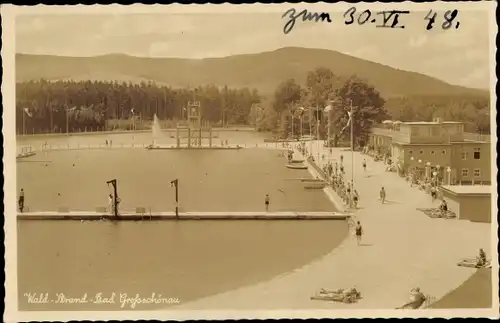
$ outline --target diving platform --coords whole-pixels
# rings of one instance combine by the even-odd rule
[[[291,211],[275,212],[204,212],[179,212],[178,217],[175,212],[146,212],[143,207],[139,212],[121,212],[118,217],[108,212],[82,211],[77,211],[59,212],[55,211],[18,213],[17,220],[68,220],[91,221],[106,220],[129,221],[154,220],[347,220],[352,214],[337,212],[295,212]]]
[[[36,155],[36,153],[32,151],[32,152],[23,153],[19,154],[16,156],[16,160],[20,160],[21,159],[31,157]]]

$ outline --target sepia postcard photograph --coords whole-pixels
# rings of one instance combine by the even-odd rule
[[[153,5],[2,6],[3,117],[6,322],[60,320],[319,318],[431,317],[499,317],[498,256],[495,40],[497,33],[494,2],[362,3]]]

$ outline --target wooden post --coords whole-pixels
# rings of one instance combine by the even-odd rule
[[[200,125],[198,139],[198,146],[201,147],[202,145],[202,127],[200,123]]]
[[[180,131],[179,126],[177,123],[176,132],[176,144],[177,148],[180,148]]]
[[[212,148],[212,128],[210,124],[209,125],[209,148]]]
[[[191,128],[189,127],[187,128],[188,136],[188,148],[191,148]]]

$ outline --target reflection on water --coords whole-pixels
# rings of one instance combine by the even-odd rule
[[[89,144],[93,146],[98,145],[105,145],[106,140],[112,141],[114,146],[118,147],[121,143],[128,144],[133,143],[139,145],[143,144],[147,145],[151,144],[153,137],[153,130],[146,132],[110,133],[103,134],[99,133],[75,134],[67,136],[63,135],[51,135],[21,136],[17,136],[17,146],[24,146],[31,145],[35,150],[39,150],[43,144],[58,146],[57,145],[65,146],[69,144],[71,147],[75,147],[79,144],[84,146]],[[232,131],[224,130],[222,131],[214,130],[214,136],[218,137],[214,139],[213,144],[220,146],[220,142],[227,140],[230,145],[241,145],[254,146],[255,144],[262,143],[265,138],[268,138],[272,135],[251,131]],[[176,130],[162,130],[161,134],[156,134],[155,142],[160,145],[165,144],[173,145],[177,141],[172,137],[176,135]]]
[[[181,211],[264,211],[264,202],[265,194],[269,194],[271,199],[270,211],[335,211],[334,207],[322,190],[305,190],[302,181],[290,179],[310,176],[307,170],[292,170],[285,167],[286,160],[278,151],[265,149],[249,149],[225,151],[215,150],[161,150],[151,151],[144,149],[119,149],[115,150],[80,150],[53,152],[30,158],[30,162],[17,162],[17,187],[25,190],[25,205],[32,211],[55,211],[59,207],[67,207],[71,210],[93,211],[98,207],[106,207],[111,189],[105,182],[111,179],[117,179],[122,210],[133,210],[137,207],[145,207],[147,211],[173,211],[175,207],[175,192],[169,183],[174,179],[179,179],[179,199]]]
[[[56,299],[56,293],[63,293],[68,297],[82,297],[86,292],[89,298],[101,292],[104,298],[114,293],[125,293],[131,296],[151,297],[153,291],[157,296],[177,298],[183,303],[202,297],[256,283],[301,266],[329,252],[345,238],[348,227],[344,221],[220,221],[104,222],[48,221],[18,221],[18,285],[20,310],[119,310],[121,306],[117,297],[114,304],[94,304],[90,302],[83,304],[29,304],[25,293],[48,293],[49,299]],[[135,310],[163,308],[167,305],[136,305]],[[130,306],[124,306],[125,310],[131,310]]]

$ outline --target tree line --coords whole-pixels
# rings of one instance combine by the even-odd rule
[[[279,137],[297,137],[310,134],[324,139],[330,138],[331,144],[336,146],[339,141],[350,142],[349,113],[353,110],[353,129],[355,145],[363,146],[367,141],[370,128],[388,119],[403,121],[430,121],[435,117],[440,117],[447,121],[460,121],[465,123],[465,130],[469,132],[489,133],[489,102],[487,97],[461,96],[422,96],[400,97],[384,99],[374,86],[354,75],[346,80],[334,74],[331,70],[321,67],[309,72],[305,81],[305,86],[300,86],[294,78],[288,79],[277,86],[272,99],[266,104],[254,108],[251,119],[258,131],[272,131]]]
[[[257,90],[245,88],[235,89],[226,87],[220,88],[212,85],[193,88],[174,89],[168,86],[158,85],[153,82],[141,82],[140,84],[96,81],[53,81],[40,80],[16,83],[16,125],[17,133],[34,133],[73,132],[93,129],[106,130],[110,120],[153,120],[155,113],[161,120],[181,120],[187,117],[187,102],[193,100],[200,101],[202,118],[216,124],[224,125],[235,124],[248,124],[251,107],[260,102],[260,96]]]
[[[330,138],[333,145],[337,145],[339,140],[350,140],[350,127],[346,127],[350,121],[349,115],[353,110],[353,131],[356,144],[362,145],[366,142],[369,129],[376,124],[391,117],[385,107],[385,101],[373,86],[355,76],[351,77],[344,81],[327,68],[318,68],[306,74],[305,87],[299,85],[295,79],[288,79],[281,83],[275,91],[273,100],[268,106],[260,108],[258,116],[255,123],[258,130],[275,132],[277,136],[284,137],[306,135],[310,134],[324,139]]]
[[[459,95],[447,96],[443,95],[441,96],[421,96],[395,97],[387,99],[386,104],[387,109],[394,120],[409,121],[429,121],[436,117],[440,117],[444,120],[449,121],[459,121],[464,123],[465,132],[490,134],[490,102],[489,97]]]

